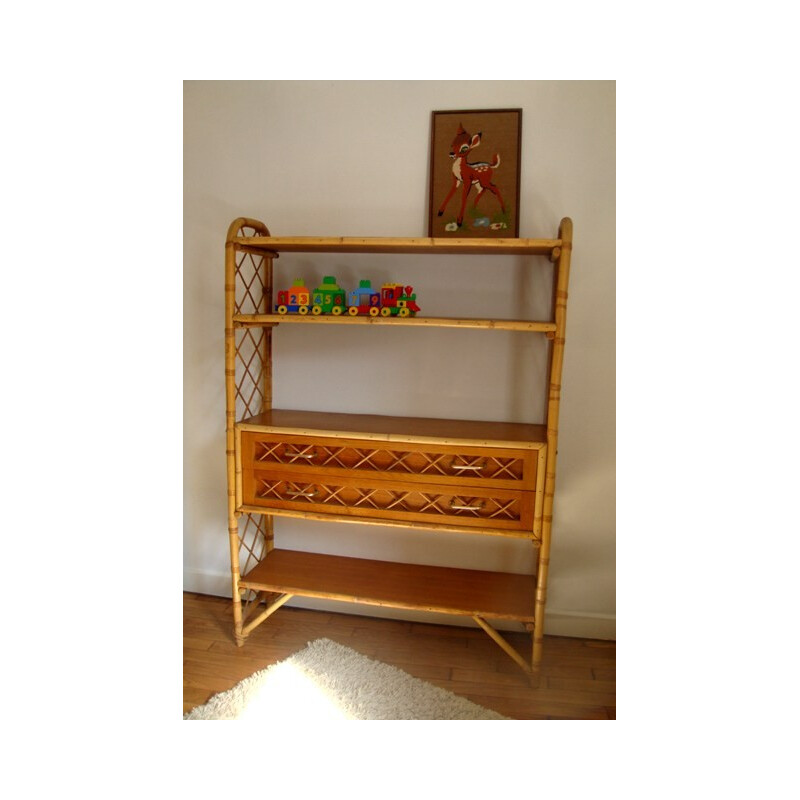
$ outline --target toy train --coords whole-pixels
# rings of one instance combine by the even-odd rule
[[[338,316],[346,313],[351,316],[363,315],[388,317],[393,316],[406,317],[415,315],[420,309],[416,302],[416,297],[411,286],[393,283],[383,284],[380,292],[371,288],[370,280],[361,280],[358,288],[348,293],[338,286],[334,277],[327,276],[323,278],[322,285],[312,291],[306,288],[303,279],[296,279],[291,288],[278,292],[275,310],[279,315],[292,314],[330,314]]]

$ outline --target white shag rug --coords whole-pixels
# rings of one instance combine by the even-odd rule
[[[364,720],[502,720],[507,718],[443,689],[416,678],[395,667],[368,658],[347,647],[323,638],[311,642],[302,650],[285,660],[253,674],[229,690],[214,696],[205,704],[184,715],[186,720],[213,720],[246,719],[274,722],[278,721],[355,719]]]

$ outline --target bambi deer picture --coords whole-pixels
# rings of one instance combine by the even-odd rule
[[[457,133],[452,142],[449,155],[453,162],[452,168],[453,178],[451,187],[438,212],[438,216],[442,216],[448,204],[458,187],[462,187],[460,208],[457,218],[457,225],[461,228],[468,196],[473,186],[478,188],[473,204],[474,208],[487,190],[496,196],[500,204],[501,210],[505,213],[505,205],[500,191],[492,181],[493,172],[500,166],[500,155],[495,153],[493,162],[467,162],[467,154],[481,143],[481,132],[470,136],[460,123]]]
[[[428,235],[441,235],[463,230],[461,235],[498,236],[518,235],[516,221],[519,198],[519,153],[521,122],[521,109],[507,109],[498,111],[472,112],[434,112],[431,175],[431,198]],[[481,144],[486,150],[484,160],[474,159],[474,152]],[[464,224],[465,216],[469,217],[468,225]],[[444,216],[448,215],[440,222],[434,221]],[[513,225],[514,232],[507,230]]]

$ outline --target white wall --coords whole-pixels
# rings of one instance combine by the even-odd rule
[[[613,82],[282,81],[228,82],[185,82],[184,103],[184,194],[185,480],[184,587],[189,591],[229,594],[225,461],[223,274],[224,239],[229,222],[240,215],[263,220],[274,235],[426,236],[431,110],[522,107],[521,237],[552,237],[564,215],[573,218],[575,238],[572,262],[546,632],[554,634],[613,637],[615,614],[615,86]],[[288,325],[275,328],[274,407],[530,422],[541,421],[544,394],[537,388],[545,355],[541,337],[509,332],[327,328]],[[284,254],[276,263],[276,284],[289,284],[294,277],[305,277],[308,285],[330,273],[348,287],[362,277],[413,284],[424,315],[543,318],[547,307],[549,266],[513,259],[317,256]],[[277,546],[404,561],[525,572],[531,568],[530,544],[498,537],[463,536],[277,518]],[[458,622],[453,618],[297,599],[294,605],[422,620]]]

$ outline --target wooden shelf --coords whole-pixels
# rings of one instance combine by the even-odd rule
[[[546,426],[537,424],[392,416],[384,415],[339,413],[298,410],[273,409],[240,421],[236,426],[243,430],[267,431],[284,434],[366,439],[389,442],[408,442],[505,447],[540,449],[547,443]]]
[[[328,324],[349,325],[384,325],[408,327],[440,327],[505,330],[550,333],[555,332],[556,324],[552,322],[521,320],[474,319],[420,317],[389,317],[351,316],[347,315],[335,316],[331,315],[263,314],[238,314],[233,317],[234,325],[238,327],[263,327],[286,323],[293,324],[309,324],[324,325]]]
[[[242,588],[400,608],[530,622],[534,620],[535,581],[534,576],[389,562],[284,550],[273,550],[239,582]]]
[[[426,238],[374,237],[279,237],[251,236],[233,238],[233,243],[240,247],[275,253],[285,252],[326,253],[440,254],[549,255],[563,244],[561,239]]]

